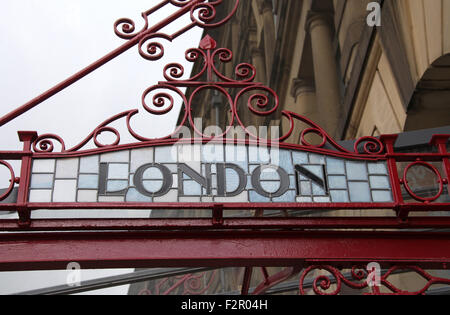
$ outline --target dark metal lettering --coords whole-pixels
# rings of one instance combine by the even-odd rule
[[[99,186],[99,190],[98,192],[99,196],[123,196],[127,194],[128,188],[123,189],[123,190],[112,192],[108,192],[107,189],[107,185],[109,173],[109,164],[107,163],[100,163],[99,174],[99,183],[98,188]]]
[[[193,180],[199,184],[206,189],[206,194],[211,196],[212,192],[212,188],[211,169],[211,164],[205,164],[205,171],[206,173],[204,177],[186,164],[178,164],[178,188],[180,196],[184,196],[184,182],[183,175],[185,174],[189,176]]]
[[[300,196],[299,179],[298,173],[308,178],[314,183],[318,185],[322,188],[323,188],[327,196],[328,194],[329,196],[329,189],[328,184],[326,178],[325,167],[326,166],[322,165],[322,170],[324,175],[324,179],[318,176],[309,170],[304,167],[300,165],[295,165],[295,169],[297,173],[296,177],[297,181],[297,192]]]
[[[170,190],[173,184],[173,178],[170,170],[166,167],[162,165],[158,164],[147,164],[140,167],[136,172],[134,176],[134,183],[138,191],[142,194],[149,197],[160,197],[166,195]],[[151,168],[156,168],[160,170],[163,176],[162,177],[163,184],[160,190],[156,192],[151,192],[147,190],[144,186],[143,181],[144,172]]]
[[[238,195],[242,193],[245,189],[247,185],[247,178],[244,170],[238,166],[234,164],[224,163],[217,163],[217,177],[218,197],[233,197]],[[226,187],[226,169],[230,169],[234,170],[237,174],[239,178],[239,184],[237,188],[232,192],[227,192]]]
[[[279,197],[285,194],[289,188],[290,183],[289,176],[285,170],[277,166],[271,165],[261,166],[255,169],[253,173],[251,178],[253,187],[257,193],[265,197],[271,198],[274,197]],[[280,179],[280,186],[278,190],[274,193],[270,193],[264,190],[260,182],[261,174],[264,169],[268,169],[271,168],[276,170],[279,175]]]

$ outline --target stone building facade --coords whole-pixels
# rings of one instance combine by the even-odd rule
[[[226,47],[233,51],[235,64],[225,65],[222,70],[231,77],[236,63],[247,62],[253,64],[257,70],[255,81],[264,83],[278,93],[282,108],[304,115],[320,124],[327,132],[338,140],[424,129],[450,125],[450,113],[447,101],[450,95],[450,0],[388,0],[380,1],[381,26],[370,26],[367,21],[373,11],[368,10],[369,0],[250,0],[241,2],[238,12],[231,22],[208,33],[218,42],[218,47]],[[213,123],[215,115],[208,113],[198,113],[205,117],[210,117]],[[287,128],[287,121],[280,119],[281,128]],[[289,141],[299,142],[298,133],[294,132],[294,138]],[[226,1],[224,5],[233,6],[235,1]],[[224,9],[223,15],[232,8]],[[201,65],[197,64],[194,73]]]
[[[374,2],[369,0],[243,0],[233,20],[219,28],[207,31],[216,40],[218,47],[229,48],[233,53],[233,62],[221,64],[219,70],[229,77],[234,77],[235,67],[244,61],[256,67],[255,81],[260,82],[274,90],[279,96],[280,110],[271,117],[257,117],[248,112],[240,114],[247,123],[257,126],[272,125],[280,127],[282,133],[289,128],[289,122],[281,116],[281,110],[288,110],[303,115],[316,122],[336,140],[350,140],[365,136],[374,136],[450,126],[450,0],[380,0],[376,2],[380,7],[380,27],[367,22]],[[239,292],[244,268],[220,270],[220,280],[208,289],[206,293]],[[224,129],[229,119],[229,108],[221,106],[196,106],[194,117],[202,117],[204,126],[218,125]],[[414,275],[394,276],[393,282],[406,289],[420,287],[420,279]],[[130,293],[153,292],[156,283],[132,285]],[[301,124],[297,124],[288,142],[300,143]],[[225,1],[217,15],[227,15],[234,4],[234,0]],[[252,286],[259,284],[264,277],[257,267],[252,282]],[[198,103],[210,104],[214,97],[207,92]],[[192,74],[199,73],[203,65],[196,62]],[[209,282],[211,272],[205,274],[204,281]],[[187,97],[194,91],[188,89]],[[278,272],[278,268],[268,270]]]

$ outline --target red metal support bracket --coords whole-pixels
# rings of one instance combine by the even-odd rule
[[[438,152],[443,155],[442,162],[443,160],[444,171],[447,177],[443,179],[443,183],[449,185],[450,183],[450,160],[448,156],[447,145],[449,141],[450,137],[450,135],[434,135],[430,141],[430,145],[436,146],[438,148]],[[450,189],[448,189],[448,192],[450,196]]]
[[[387,161],[388,165],[390,179],[392,187],[393,199],[395,204],[394,209],[397,213],[398,217],[402,219],[406,219],[409,213],[403,209],[400,208],[404,201],[402,196],[401,183],[398,172],[396,159],[393,157],[388,157]],[[385,145],[386,151],[388,155],[394,155],[394,146],[397,139],[399,135],[381,135],[380,139]]]
[[[213,218],[212,220],[213,226],[222,226],[224,222],[223,211],[223,205],[221,204],[215,204],[213,208]]]
[[[19,181],[20,183],[18,192],[17,205],[17,209],[19,216],[19,226],[24,227],[30,225],[31,221],[31,210],[28,209],[28,198],[30,182],[32,162],[32,157],[27,154],[22,157],[21,172]],[[32,143],[36,140],[38,136],[36,132],[28,131],[19,131],[19,139],[23,144],[23,153],[31,153],[31,149]]]

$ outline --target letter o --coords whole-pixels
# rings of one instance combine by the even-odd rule
[[[253,175],[252,173],[251,179],[253,187],[257,193],[265,197],[271,198],[272,197],[279,197],[283,195],[288,191],[290,184],[289,176],[287,172],[283,169],[277,166],[271,165],[266,166],[260,166],[254,170]],[[270,168],[275,169],[279,175],[280,179],[280,186],[278,190],[274,193],[270,193],[264,190],[260,183],[260,179],[262,171]]]
[[[160,164],[147,164],[140,167],[136,172],[133,179],[134,180],[134,184],[137,190],[143,195],[150,197],[160,197],[166,195],[170,190],[173,184],[173,179],[171,171],[166,167]],[[156,168],[160,170],[163,176],[163,184],[160,190],[156,192],[151,192],[146,189],[143,184],[143,176],[146,170],[151,168]]]

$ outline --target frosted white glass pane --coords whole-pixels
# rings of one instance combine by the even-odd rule
[[[183,185],[184,191],[184,195],[193,196],[200,196],[202,192],[201,185],[194,181],[184,181]]]
[[[349,182],[349,186],[350,200],[353,202],[371,202],[371,195],[369,185],[368,183],[360,182]]]
[[[347,161],[346,164],[347,176],[349,180],[367,180],[368,178],[367,170],[366,168],[366,164],[364,163],[349,161]]]
[[[234,164],[240,166],[246,173],[248,170],[247,148],[248,147],[244,146],[226,145],[225,148],[226,162],[229,163]]]
[[[277,192],[280,187],[280,183],[279,181],[273,182],[265,181],[261,181],[260,184],[264,191],[265,191],[268,193],[273,193]]]
[[[314,154],[310,154],[310,163],[313,164],[325,164],[325,156],[318,155]]]
[[[78,188],[87,189],[97,189],[98,187],[99,176],[97,175],[80,175],[79,177]]]
[[[370,176],[370,182],[371,188],[380,189],[390,189],[390,187],[389,180],[387,176]]]
[[[163,180],[163,175],[160,169],[159,169],[155,167],[151,167],[146,170],[145,171],[142,178],[145,180]]]
[[[173,179],[172,188],[178,188],[178,175],[176,174],[171,175],[173,176]]]
[[[44,159],[46,160],[35,159],[33,162],[32,172],[35,173],[54,173],[55,169],[55,160],[51,159],[53,160]]]
[[[124,202],[125,198],[122,196],[99,196],[99,202]]]
[[[56,202],[75,202],[76,200],[76,189],[77,181],[75,180],[56,180],[53,195],[53,201]]]
[[[63,159],[57,160],[56,167],[56,178],[65,179],[74,179],[78,177],[78,166],[79,160],[78,158],[76,159]]]
[[[326,195],[326,193],[323,187],[320,186],[315,183],[312,183],[313,195],[315,196],[319,196]]]
[[[249,149],[249,162],[252,163],[261,163],[266,164],[270,162],[270,155],[269,148],[260,146],[250,146]]]
[[[306,182],[302,181],[300,184],[300,191],[301,195],[311,195],[312,193],[311,183],[310,182]]]
[[[314,197],[314,202],[321,203],[329,203],[331,202],[330,197]]]
[[[326,160],[327,166],[327,173],[330,174],[340,174],[344,175],[345,173],[345,164],[343,160],[335,159],[337,158],[332,158],[328,157]]]
[[[297,201],[296,200],[296,191],[290,190],[283,195],[279,197],[273,198],[272,202],[289,202],[289,203]]]
[[[283,169],[289,174],[294,174],[294,167],[291,155],[291,152],[286,150],[279,150],[278,151],[279,155],[277,157],[276,154],[272,154],[272,159],[271,163],[274,165],[279,166]],[[277,150],[273,150],[276,152]]]
[[[377,174],[386,175],[388,174],[387,169],[386,163],[385,162],[381,162],[379,163],[369,163],[368,165],[369,173],[372,174]]]
[[[266,202],[270,202],[270,198],[265,197],[259,194],[255,191],[250,191],[249,195],[250,201],[251,202],[259,203]]]
[[[210,162],[208,163],[217,162],[223,162],[224,160],[224,150],[223,145],[206,145],[202,147],[202,154],[203,162]]]
[[[171,147],[159,147],[155,148],[155,162],[158,163],[177,163],[178,157],[178,148],[177,146],[173,146]]]
[[[303,152],[292,152],[293,162],[295,164],[301,165],[303,164],[307,164],[309,163],[308,158],[308,154]]]
[[[344,176],[328,176],[328,179],[329,187],[333,189],[347,189],[347,184],[346,177]]]
[[[114,164],[109,164],[108,177],[108,179],[127,179],[129,175],[129,165],[127,164],[116,164],[112,163]]]
[[[132,173],[136,172],[137,169],[142,166],[148,164],[153,163],[153,148],[145,148],[141,149],[136,149],[131,151],[131,162],[130,168]]]
[[[122,151],[109,153],[103,154],[101,156],[101,162],[108,163],[115,163],[113,162],[122,163],[127,163],[129,162],[130,154],[128,150],[126,151]]]
[[[292,189],[296,189],[297,185],[297,184],[296,180],[297,181],[295,176],[290,176],[290,187],[288,188]]]
[[[260,179],[263,180],[280,180],[280,177],[276,169],[272,168],[267,168],[263,167],[261,173]]]
[[[178,191],[176,190],[171,190],[165,195],[160,197],[156,197],[154,198],[154,202],[168,203],[169,202],[177,202],[178,195]]]
[[[163,183],[163,181],[154,180],[150,181],[145,180],[143,183],[144,188],[149,192],[154,193],[159,192],[157,191],[161,190]]]
[[[84,157],[80,158],[80,173],[99,173],[99,156],[92,156],[88,157]]]
[[[372,191],[373,201],[376,202],[392,202],[392,195],[390,191]]]
[[[107,183],[107,192],[117,192],[123,190],[127,188],[129,184],[128,185],[128,180],[109,180]]]
[[[330,192],[331,198],[333,202],[349,202],[349,199],[348,194],[346,190],[331,190]]]
[[[182,146],[178,147],[178,162],[181,163],[200,162],[201,160],[201,146],[197,145],[193,145],[189,146],[185,145],[187,146]]]
[[[227,192],[232,192],[236,190],[238,188],[240,183],[240,179],[238,175],[234,170],[230,169],[226,169],[226,188]]]
[[[228,203],[233,202],[237,202],[241,203],[248,202],[248,197],[247,192],[244,192],[240,194],[240,195],[232,197],[215,197],[214,200],[216,202]]]
[[[152,198],[141,194],[134,188],[130,188],[127,193],[126,197],[126,201],[131,202],[152,202]]]
[[[296,198],[297,202],[302,203],[312,203],[312,197],[298,197]]]
[[[78,194],[77,201],[80,202],[97,202],[97,190],[78,190]]]
[[[180,197],[179,200],[180,202],[193,203],[199,203],[201,202],[201,198],[199,197]]]
[[[29,202],[39,202],[37,203],[44,202],[51,202],[52,194],[52,190],[31,190],[29,196]]]
[[[30,188],[35,189],[52,189],[53,187],[53,175],[51,174],[33,174],[31,178]]]

